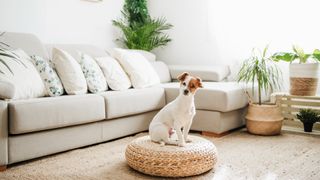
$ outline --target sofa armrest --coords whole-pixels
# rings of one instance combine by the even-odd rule
[[[8,163],[8,105],[6,101],[2,100],[0,100],[0,166],[9,164]]]
[[[213,81],[218,82],[223,80],[230,74],[230,70],[228,66],[221,65],[213,66],[206,66],[188,65],[170,65],[169,68],[170,74],[172,79],[175,80],[176,80],[178,76],[184,72],[187,72],[191,74],[192,75],[200,77],[203,81]]]

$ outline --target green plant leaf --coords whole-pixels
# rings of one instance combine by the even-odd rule
[[[252,83],[252,90],[254,93],[254,85],[256,81],[258,85],[258,98],[259,102],[257,103],[261,104],[262,102],[261,98],[263,89],[267,94],[268,91],[272,91],[281,87],[280,81],[282,80],[281,75],[281,71],[270,57],[266,57],[267,50],[267,46],[262,53],[257,53],[254,49],[252,55],[242,63],[240,70],[238,74],[238,78],[237,81],[239,82]]]
[[[291,62],[295,60],[298,56],[296,54],[292,53],[283,52],[279,52],[274,54],[273,54],[271,58],[275,61],[277,62],[281,60],[282,61]]]
[[[315,49],[313,53],[313,55],[314,59],[318,60],[320,63],[320,50],[319,49]]]
[[[119,28],[122,32],[123,36],[120,38],[118,38],[118,42],[121,42],[126,48],[133,49],[140,49],[150,51],[155,48],[167,45],[171,40],[168,35],[164,32],[174,27],[171,24],[167,23],[165,18],[161,18],[153,19],[149,16],[146,4],[146,0],[126,0],[125,4],[122,11],[122,18],[118,20],[112,20],[113,25]]]

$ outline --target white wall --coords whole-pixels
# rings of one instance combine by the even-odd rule
[[[168,22],[172,23],[174,27],[169,33],[173,40],[171,44],[165,48],[156,50],[159,59],[165,60],[168,64],[199,64],[203,65],[224,64],[232,65],[235,74],[241,62],[250,55],[252,48],[257,47],[262,49],[265,45],[270,44],[270,52],[283,51],[290,51],[293,44],[297,44],[304,48],[309,53],[316,48],[320,48],[320,33],[319,14],[320,1],[316,0],[221,0],[156,0],[148,2],[151,14],[156,17],[163,16],[167,18]],[[284,87],[287,91],[289,82],[288,77],[288,64],[281,62],[281,68],[284,75]]]
[[[270,44],[270,51],[291,50],[292,44],[298,44],[310,52],[315,48],[320,48],[320,37],[319,12],[318,8],[320,4],[319,0],[250,0],[184,0],[150,0],[149,5],[150,11],[153,16],[164,16],[175,27],[169,32],[174,41],[168,46],[157,51],[160,58],[170,63],[175,64],[187,63],[190,64],[219,64],[231,61],[244,59],[249,55],[253,47],[259,47],[263,48],[266,44]]]
[[[114,41],[116,32],[110,21],[117,18],[121,15],[120,10],[122,9],[123,1],[121,0],[104,0],[103,2],[95,3],[82,0],[0,0],[0,31],[26,32],[36,34],[43,42],[50,43],[83,43],[96,45],[108,49],[115,46]]]

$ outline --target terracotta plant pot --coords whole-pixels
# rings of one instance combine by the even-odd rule
[[[307,63],[303,64],[293,63],[291,64],[290,65],[290,94],[292,95],[305,96],[315,96],[317,91],[318,81],[320,75],[319,74],[319,67],[320,67],[319,63]]]
[[[313,127],[314,123],[303,123],[304,127],[304,131],[307,132],[312,132]]]
[[[284,119],[281,113],[281,108],[277,105],[266,105],[250,104],[248,110],[248,112],[246,116],[246,126],[249,133],[259,135],[277,135],[281,133],[281,129],[283,120]]]

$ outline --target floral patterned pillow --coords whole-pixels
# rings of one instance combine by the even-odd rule
[[[80,63],[83,73],[87,82],[89,92],[96,93],[100,92],[105,91],[108,89],[107,83],[102,71],[98,65],[93,58],[86,54],[82,53],[80,53],[80,57],[81,57],[79,64]]]
[[[47,92],[50,96],[61,96],[63,93],[64,95],[64,89],[60,79],[57,74],[55,70],[51,67],[48,61],[43,58],[42,57],[33,55],[34,56],[31,56],[32,63],[33,63],[40,75],[45,85]]]

